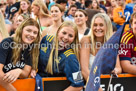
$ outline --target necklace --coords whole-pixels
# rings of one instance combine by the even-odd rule
[[[21,60],[24,60],[24,51],[22,51],[21,56]]]

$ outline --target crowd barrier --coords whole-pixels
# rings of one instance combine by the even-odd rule
[[[110,85],[108,86],[110,87],[109,90],[110,91],[136,91],[136,75],[126,74],[121,74],[117,76],[119,77],[118,78],[114,77],[113,77]],[[70,83],[66,78],[67,77],[56,77],[52,78],[42,78],[43,83],[44,91],[62,91],[67,87],[71,84]],[[17,91],[34,91],[35,89],[35,79],[27,78],[29,79],[19,79],[15,82],[12,84],[16,87]],[[103,91],[107,91],[107,88],[109,83],[110,75],[101,75],[101,86],[103,90]],[[6,91],[5,89],[0,86],[0,91]]]

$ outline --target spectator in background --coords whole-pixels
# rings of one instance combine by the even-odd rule
[[[111,5],[107,12],[108,15],[113,22],[113,12],[114,8],[117,8],[117,4],[116,0],[111,0]]]
[[[20,3],[20,8],[18,12],[19,15],[23,13],[30,15],[31,13],[31,3],[27,0],[21,0]]]
[[[8,29],[10,36],[14,36],[16,30],[21,24],[25,19],[29,18],[31,17],[27,14],[21,14],[17,16],[12,25],[9,26]]]
[[[118,24],[116,26],[118,30],[120,26],[124,24],[125,20],[126,16],[125,18],[124,12],[125,6],[125,1],[123,0],[117,0],[117,6],[118,4],[117,8],[114,8],[113,13],[113,19],[114,23]]]
[[[71,5],[75,5],[76,1],[77,0],[67,0],[68,2],[67,6],[68,4],[68,9],[69,9]]]
[[[88,27],[87,26],[86,21],[88,20],[88,16],[85,10],[79,9],[78,9],[75,14],[75,18],[74,16],[75,22],[76,24],[78,29],[78,33],[79,41],[81,40],[84,35],[88,35],[89,31],[90,31]]]
[[[133,12],[136,12],[136,3],[133,8]]]
[[[127,12],[131,14],[129,15],[131,16],[133,12],[133,8],[136,3],[136,0],[131,0],[131,3],[127,4],[126,4],[124,12],[124,14],[127,18],[127,13],[126,15]],[[130,17],[128,18],[130,19]],[[129,21],[129,20],[128,19],[128,21]]]
[[[52,18],[50,17],[49,12],[46,6],[43,1],[44,0],[34,0],[32,4],[32,11],[36,17],[36,21],[37,19],[39,24],[40,24],[41,32],[46,28],[52,25],[53,21],[52,23]]]
[[[85,7],[86,7],[85,11],[86,11],[88,15],[87,26],[89,28],[90,28],[92,17],[96,14],[100,12],[100,11],[92,9],[91,10],[92,6],[92,0],[86,0],[85,3]]]
[[[7,5],[8,5],[6,9],[6,18],[11,19],[12,19],[15,13],[17,13],[20,7],[20,2],[16,2],[16,0],[7,0]]]
[[[102,8],[107,14],[107,10],[106,8],[102,3],[101,5],[101,0],[98,0],[98,3],[101,9]],[[103,3],[103,0],[102,1]]]
[[[77,6],[75,5],[71,5],[69,9],[68,9],[64,19],[64,21],[70,21],[74,22],[74,18],[76,10],[77,10]]]
[[[64,9],[65,10],[66,10],[67,0],[57,0],[56,3],[61,5]]]
[[[0,42],[5,38],[9,36],[5,23],[3,15],[0,9]]]
[[[64,13],[64,8],[62,8],[62,6],[58,4],[54,4],[56,5],[51,6],[51,14],[53,22],[53,24],[49,27],[48,27],[43,31],[42,36],[43,37],[46,35],[54,35],[55,37],[57,30],[62,23],[63,21],[62,17]]]
[[[99,10],[100,10],[100,7],[98,2],[96,1],[98,0],[93,0],[92,3],[92,8],[90,9]]]
[[[7,5],[7,0],[0,0],[0,9],[5,19],[5,23],[8,24],[8,25],[6,25],[7,27],[10,23],[11,24],[13,23],[8,19],[6,17],[6,13],[5,13]]]

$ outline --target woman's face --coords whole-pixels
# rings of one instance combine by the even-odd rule
[[[33,11],[34,15],[38,15],[40,8],[37,6],[36,5],[32,5],[32,13]]]
[[[75,37],[75,32],[73,28],[69,27],[64,27],[60,29],[58,33],[59,46],[67,48],[66,47],[68,46],[74,41]]]
[[[19,26],[24,20],[22,16],[20,14],[17,18],[17,26]]]
[[[115,0],[111,0],[111,4],[114,8],[116,5],[116,1]]]
[[[136,3],[133,8],[133,12],[136,12]]]
[[[93,27],[93,32],[96,37],[104,37],[106,31],[106,27],[104,23],[104,20],[99,17],[97,17],[94,22]]]
[[[51,9],[51,15],[53,20],[56,21],[60,19],[61,19],[62,15],[62,13],[58,7],[56,6],[52,6]]]
[[[93,0],[92,5],[93,9],[97,9],[97,5],[98,6],[96,1],[94,0]]]
[[[87,19],[87,18],[83,12],[79,11],[78,10],[75,14],[74,20],[75,18],[75,23],[78,25],[82,25],[86,23]]]
[[[29,44],[33,43],[36,39],[37,38],[39,29],[35,26],[31,25],[27,25],[29,26],[25,26],[23,29],[22,35],[22,39],[23,43],[28,44]]]
[[[24,11],[28,10],[29,4],[25,1],[21,1],[20,4],[21,9]]]
[[[132,28],[135,35],[136,35],[136,18],[133,18],[132,25],[131,23],[131,28]]]

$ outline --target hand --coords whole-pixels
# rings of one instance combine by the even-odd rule
[[[5,74],[3,78],[4,81],[7,82],[11,83],[15,82],[22,72],[22,70],[18,68],[13,70],[12,70],[6,73]]]
[[[34,70],[32,69],[30,74],[32,78],[35,78],[36,74],[36,70]]]
[[[114,74],[114,75],[118,74],[118,68],[114,68],[114,71],[113,69],[112,74]]]

